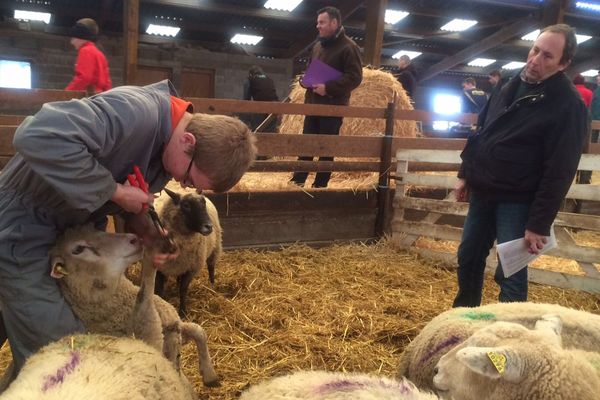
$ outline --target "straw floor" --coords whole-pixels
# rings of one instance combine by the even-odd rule
[[[299,369],[323,369],[341,371],[360,371],[390,376],[394,375],[399,355],[404,347],[428,321],[440,312],[449,308],[456,290],[455,273],[407,251],[395,249],[388,241],[373,245],[341,245],[317,249],[296,245],[276,251],[257,252],[249,250],[225,252],[217,268],[217,279],[214,287],[209,286],[205,270],[191,285],[188,319],[202,324],[209,336],[209,345],[217,371],[223,380],[220,388],[204,388],[198,374],[195,348],[189,344],[185,346],[183,354],[183,370],[196,387],[201,399],[232,399],[246,386],[266,378]],[[531,284],[530,296],[532,301],[555,303],[600,314],[600,296]],[[494,302],[497,296],[497,286],[488,278],[483,302]],[[171,281],[167,288],[168,299],[175,305],[177,296],[175,285]],[[0,354],[0,367],[4,369],[8,356],[6,347]]]

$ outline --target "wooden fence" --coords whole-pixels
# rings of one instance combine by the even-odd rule
[[[395,212],[392,222],[392,239],[401,247],[412,247],[420,237],[424,237],[459,242],[462,234],[461,223],[454,225],[440,222],[447,216],[462,217],[466,216],[469,204],[452,200],[450,195],[442,200],[419,197],[419,190],[412,190],[411,195],[407,196],[408,188],[424,187],[445,189],[449,193],[453,189],[457,180],[456,176],[422,174],[409,171],[410,164],[416,162],[438,162],[458,166],[460,151],[444,150],[424,150],[402,149],[396,152],[397,168],[395,177],[397,184],[393,203]],[[591,292],[600,293],[600,273],[594,264],[600,262],[600,248],[585,247],[576,244],[569,230],[581,230],[600,231],[600,216],[559,212],[555,222],[555,232],[559,246],[546,254],[552,256],[575,260],[583,272],[582,275],[530,267],[529,272],[530,281],[566,288],[575,288]],[[600,202],[600,184],[573,184],[567,195],[568,199]],[[417,251],[426,256],[444,260],[456,266],[456,253],[413,247]],[[600,154],[584,154],[579,165],[579,170],[600,171]],[[412,220],[406,216],[406,210],[418,210],[425,214],[418,220]],[[497,262],[495,249],[487,259],[488,269],[495,268]]]

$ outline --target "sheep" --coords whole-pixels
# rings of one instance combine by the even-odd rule
[[[3,400],[74,400],[78,399],[95,400],[103,399],[154,400],[192,400],[197,398],[190,383],[160,352],[141,341],[132,338],[101,335],[76,335],[65,337],[42,348],[28,359],[17,378],[0,397]]]
[[[180,320],[174,307],[153,293],[154,276],[151,269],[147,267],[149,256],[145,256],[142,269],[142,286],[149,287],[142,291],[124,276],[124,271],[131,263],[139,260],[142,256],[142,246],[134,234],[112,234],[95,230],[89,226],[83,226],[65,232],[50,252],[52,275],[56,279],[66,300],[89,332],[122,336],[126,336],[136,332],[153,345],[160,349],[161,344],[163,353],[178,370],[182,340],[195,340],[199,356],[200,370],[204,384],[208,386],[218,385],[218,378],[214,370],[208,349],[206,332],[197,324]],[[144,325],[155,322],[154,326]],[[149,308],[150,314],[144,314]]]
[[[430,400],[439,398],[433,394],[419,391],[412,383],[404,379],[396,380],[370,375],[355,373],[346,373],[322,371],[300,371],[289,375],[277,377],[252,386],[241,394],[240,400],[289,399],[289,400],[300,399],[339,400],[345,399],[362,400]]]
[[[533,329],[536,321],[546,314],[558,314],[564,322],[563,339],[565,347],[571,347],[591,351],[600,348],[600,316],[589,313],[551,304],[523,303],[498,303],[472,308],[455,308],[442,313],[429,322],[405,349],[402,353],[397,376],[404,376],[423,389],[433,389],[433,374],[434,368],[440,358],[451,349],[462,342],[479,329],[498,321],[514,322]]]
[[[160,211],[160,218],[168,231],[177,244],[180,250],[180,256],[176,259],[167,262],[162,270],[157,272],[156,287],[156,294],[163,297],[164,282],[168,276],[176,276],[179,286],[179,315],[183,318],[187,313],[186,302],[188,289],[192,279],[200,272],[202,266],[206,265],[210,283],[214,285],[215,267],[222,251],[222,231],[217,210],[212,202],[204,196],[192,193],[181,195],[170,190],[164,189],[170,198],[164,205]]]
[[[433,382],[440,397],[450,399],[473,400],[477,399],[496,400],[512,399],[519,400],[587,400],[598,399],[600,395],[600,354],[578,350],[563,349],[561,342],[561,319],[555,315],[547,315],[538,321],[533,331],[517,323],[498,322],[480,329],[461,344],[455,347],[442,357],[437,364]]]

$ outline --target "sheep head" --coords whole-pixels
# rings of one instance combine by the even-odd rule
[[[194,193],[189,193],[182,196],[180,194],[165,188],[165,192],[169,195],[175,205],[179,207],[182,215],[181,219],[189,231],[196,232],[206,236],[212,233],[213,225],[207,210],[206,201],[205,196]]]

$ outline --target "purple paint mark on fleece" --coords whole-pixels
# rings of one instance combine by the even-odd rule
[[[80,362],[80,353],[77,351],[72,351],[70,360],[63,366],[57,370],[54,375],[48,375],[45,377],[45,381],[42,388],[42,392],[46,392],[46,391],[63,382],[66,376],[74,371],[77,366]]]
[[[423,356],[419,362],[419,366],[420,366],[429,361],[432,357],[443,349],[453,345],[458,344],[461,340],[461,338],[455,335],[451,335],[448,339],[440,343],[432,349],[431,349]]]
[[[396,382],[390,382],[375,378],[365,379],[363,377],[362,381],[347,379],[338,380],[318,386],[314,391],[318,394],[324,395],[331,392],[335,392],[344,391],[348,392],[366,388],[373,388],[377,387],[387,389],[396,390],[403,394],[408,394],[412,392],[412,386],[408,384],[404,380]]]

